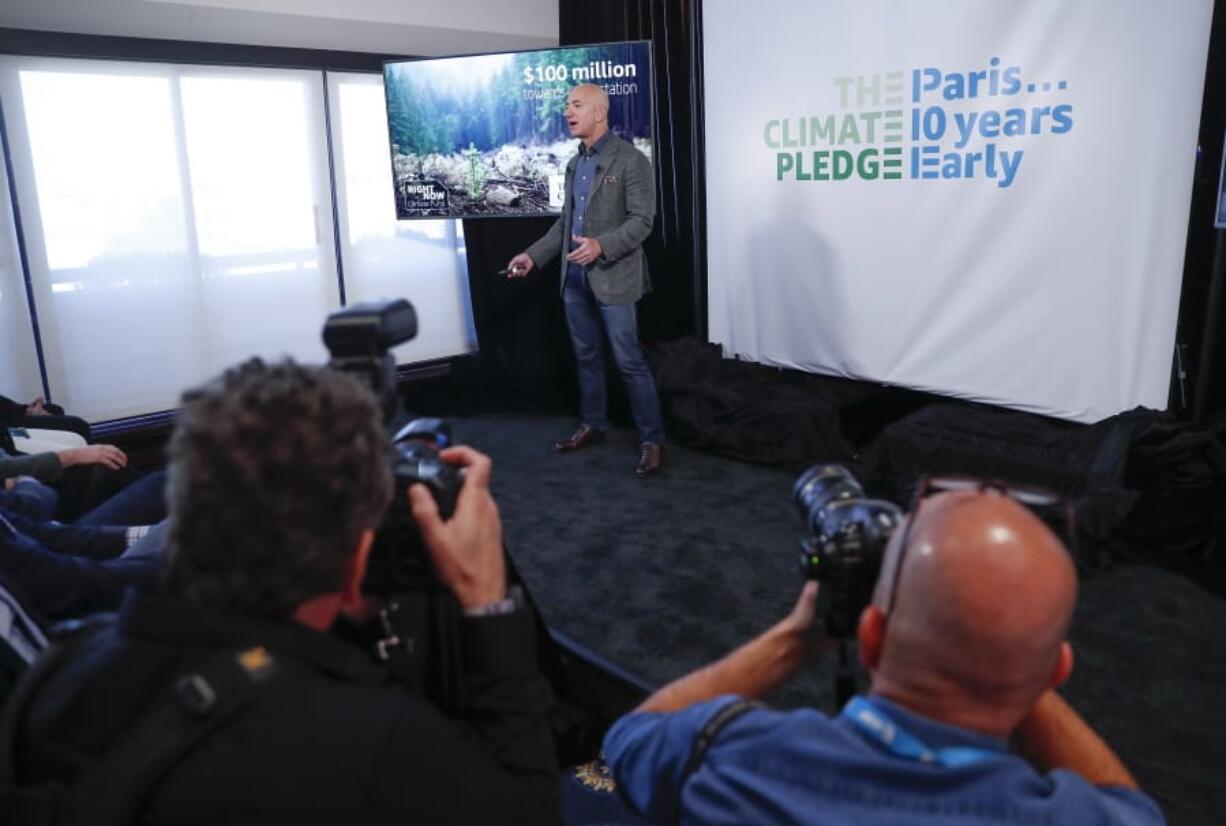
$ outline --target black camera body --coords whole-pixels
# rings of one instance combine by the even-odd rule
[[[393,436],[392,453],[392,470],[398,491],[406,491],[411,484],[420,483],[426,486],[434,497],[444,522],[450,518],[454,512],[463,478],[457,469],[441,460],[440,451],[452,445],[450,426],[445,420],[434,418],[419,418],[408,422]]]
[[[441,419],[407,419],[397,391],[395,361],[388,349],[414,337],[417,331],[416,312],[406,299],[356,304],[328,316],[322,335],[332,357],[328,366],[348,373],[369,386],[380,402],[386,430],[393,434],[388,458],[394,482],[392,500],[374,539],[362,591],[381,599],[384,607],[374,625],[344,630],[345,635],[372,648],[403,686],[449,710],[459,706],[458,628],[462,611],[451,592],[437,579],[407,500],[408,487],[421,483],[431,492],[445,521],[453,515],[464,478],[460,471],[441,460],[440,451],[451,444],[450,426]]]
[[[445,520],[452,515],[463,479],[458,470],[439,459],[439,451],[451,444],[450,426],[439,418],[407,421],[397,392],[395,361],[389,349],[416,336],[417,318],[413,306],[405,299],[354,304],[329,316],[323,330],[323,340],[331,355],[329,366],[354,376],[370,387],[379,400],[387,432],[394,433],[389,460],[395,484],[392,501],[376,537],[363,589],[370,594],[386,597],[413,591],[436,590],[437,584],[407,502],[407,489],[418,482],[429,488]]]
[[[413,419],[398,430],[392,440],[390,461],[393,478],[393,498],[375,540],[368,565],[363,589],[368,593],[385,597],[416,591],[442,590],[434,574],[407,501],[407,491],[413,484],[422,484],[430,491],[444,520],[448,520],[454,512],[464,477],[456,468],[442,461],[440,451],[451,444],[450,425],[442,419]]]
[[[835,463],[810,467],[794,483],[793,496],[810,535],[801,542],[801,567],[804,577],[822,582],[817,611],[827,634],[839,640],[854,637],[860,613],[870,603],[890,536],[904,518],[903,510],[888,501],[866,498],[862,486],[846,468]]]

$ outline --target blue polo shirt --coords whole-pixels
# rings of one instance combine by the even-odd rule
[[[571,234],[583,236],[586,210],[599,173],[602,168],[600,157],[601,150],[608,142],[612,132],[607,132],[588,149],[580,143],[579,156],[572,181],[572,209]],[[582,286],[585,268],[568,261],[566,273],[567,284],[574,286]],[[566,250],[573,250],[577,245],[567,239]]]
[[[1008,750],[1004,741],[927,719],[877,697],[863,698],[901,729],[934,751],[975,756],[943,764],[902,756],[843,714],[832,719],[811,708],[787,712],[755,708],[722,728],[698,769],[686,780],[681,794],[682,824],[900,824],[976,826],[983,824],[1076,824],[1163,824],[1159,807],[1141,792],[1116,787],[1094,787],[1072,772],[1059,770],[1043,775]],[[670,714],[634,713],[619,720],[607,733],[603,748],[624,799],[653,822],[665,822],[676,784],[702,726],[736,697],[726,696]]]

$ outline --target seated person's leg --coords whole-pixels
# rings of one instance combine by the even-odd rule
[[[65,522],[79,522],[82,516],[100,508],[144,479],[141,473],[129,467],[114,469],[104,466],[95,465],[91,466],[76,466],[65,469],[61,483],[61,505],[56,517]],[[136,524],[136,522],[120,522],[106,518],[97,520],[93,524]],[[152,524],[164,517],[164,512],[156,511],[155,516],[142,524]]]
[[[59,554],[19,531],[4,517],[0,516],[0,568],[36,610],[53,619],[83,616],[89,613],[115,609],[127,587],[155,587],[161,562],[155,557],[110,560],[103,562]]]
[[[114,559],[128,550],[128,534],[131,529],[124,526],[66,524],[56,521],[32,522],[14,517],[9,519],[16,528],[57,553],[100,560]]]
[[[146,533],[124,551],[122,558],[127,560],[152,557],[160,560],[166,549],[169,537],[169,520],[163,520],[149,529]]]
[[[53,517],[65,522],[73,522],[90,507],[89,503],[94,485],[93,478],[96,471],[102,471],[94,466],[83,465],[64,468],[58,484],[59,502]]]
[[[167,515],[165,496],[165,472],[155,471],[133,482],[76,520],[77,525],[153,525],[165,519]]]
[[[32,517],[5,509],[0,504],[0,514],[7,518],[15,529],[40,543],[50,550],[60,554],[100,560],[107,560],[130,555],[138,556],[159,555],[164,545],[165,530],[155,530],[155,525],[130,526],[95,524],[72,524]],[[155,534],[151,540],[145,541],[150,532]]]
[[[59,495],[54,488],[27,477],[21,477],[12,481],[11,490],[9,484],[0,490],[0,510],[9,513],[18,514],[26,518],[39,522],[51,519],[57,510]]]

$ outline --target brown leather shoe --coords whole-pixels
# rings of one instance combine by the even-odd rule
[[[555,442],[554,447],[555,452],[565,452],[577,450],[590,444],[596,444],[602,442],[605,437],[605,432],[585,424],[581,424],[577,430],[565,440]]]
[[[661,468],[663,463],[663,449],[661,445],[653,443],[646,443],[641,446],[640,458],[635,471],[636,476],[643,478],[658,472]]]

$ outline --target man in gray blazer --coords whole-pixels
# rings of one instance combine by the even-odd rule
[[[508,277],[522,277],[561,254],[567,241],[560,269],[560,290],[578,366],[581,423],[575,433],[553,445],[558,452],[571,451],[602,440],[607,423],[603,339],[606,335],[627,391],[638,434],[640,456],[635,473],[642,478],[660,470],[663,460],[663,423],[655,384],[638,341],[636,303],[650,287],[643,244],[651,230],[655,214],[655,188],[650,161],[630,144],[608,131],[608,94],[595,84],[575,86],[568,95],[565,114],[572,135],[582,140],[578,152],[567,165],[562,215],[544,236],[509,262]]]

